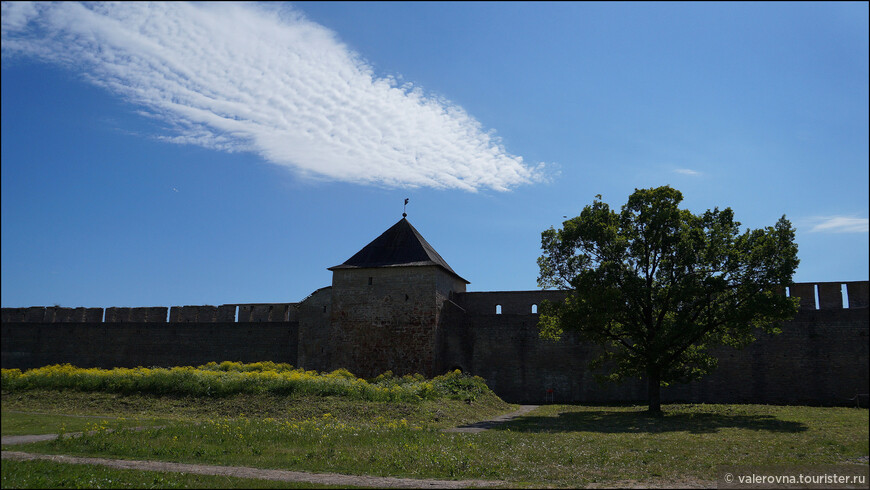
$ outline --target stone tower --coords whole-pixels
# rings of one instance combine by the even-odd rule
[[[451,292],[465,292],[467,281],[459,276],[407,220],[402,219],[342,264],[329,268],[333,273],[329,339],[332,366],[345,367],[357,376],[372,377],[389,370],[398,375],[417,373],[430,377],[436,375],[436,347],[441,309]]]

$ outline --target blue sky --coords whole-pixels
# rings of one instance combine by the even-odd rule
[[[295,4],[12,4],[2,5],[2,306],[149,306],[297,301],[332,281],[327,268],[341,263],[401,218],[403,199],[409,197],[408,218],[474,291],[536,289],[541,231],[579,213],[597,195],[619,208],[634,189],[670,184],[684,193],[683,206],[695,212],[730,206],[746,228],[770,226],[784,213],[797,228],[801,262],[795,281],[868,280],[868,3],[495,3],[306,2]]]

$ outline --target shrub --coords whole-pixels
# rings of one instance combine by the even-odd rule
[[[436,377],[432,381],[435,388],[441,395],[456,399],[463,399],[470,402],[475,400],[480,396],[490,391],[483,378],[462,373],[459,369]]]
[[[327,374],[295,368],[288,364],[267,362],[249,364],[225,361],[221,363],[210,363],[196,367],[188,366],[168,368],[116,368],[112,369],[80,368],[68,364],[47,366],[30,370],[2,369],[2,389],[8,391],[35,389],[66,389],[89,392],[98,391],[128,394],[133,393],[219,397],[240,393],[268,393],[282,395],[301,393],[322,396],[338,396],[371,401],[387,401],[416,402],[446,397],[471,401],[484,393],[491,393],[482,378],[464,375],[457,371],[440,376],[428,381],[420,374],[396,377],[389,371],[369,382],[355,376],[346,369],[339,369]]]

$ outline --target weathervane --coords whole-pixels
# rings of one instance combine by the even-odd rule
[[[405,218],[407,217],[406,208],[407,205],[409,201],[409,198],[405,198],[404,200],[403,213],[402,215],[404,219]]]

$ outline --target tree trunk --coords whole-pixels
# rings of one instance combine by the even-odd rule
[[[659,416],[662,414],[660,397],[661,380],[660,371],[651,367],[648,371],[648,412],[652,415]]]

